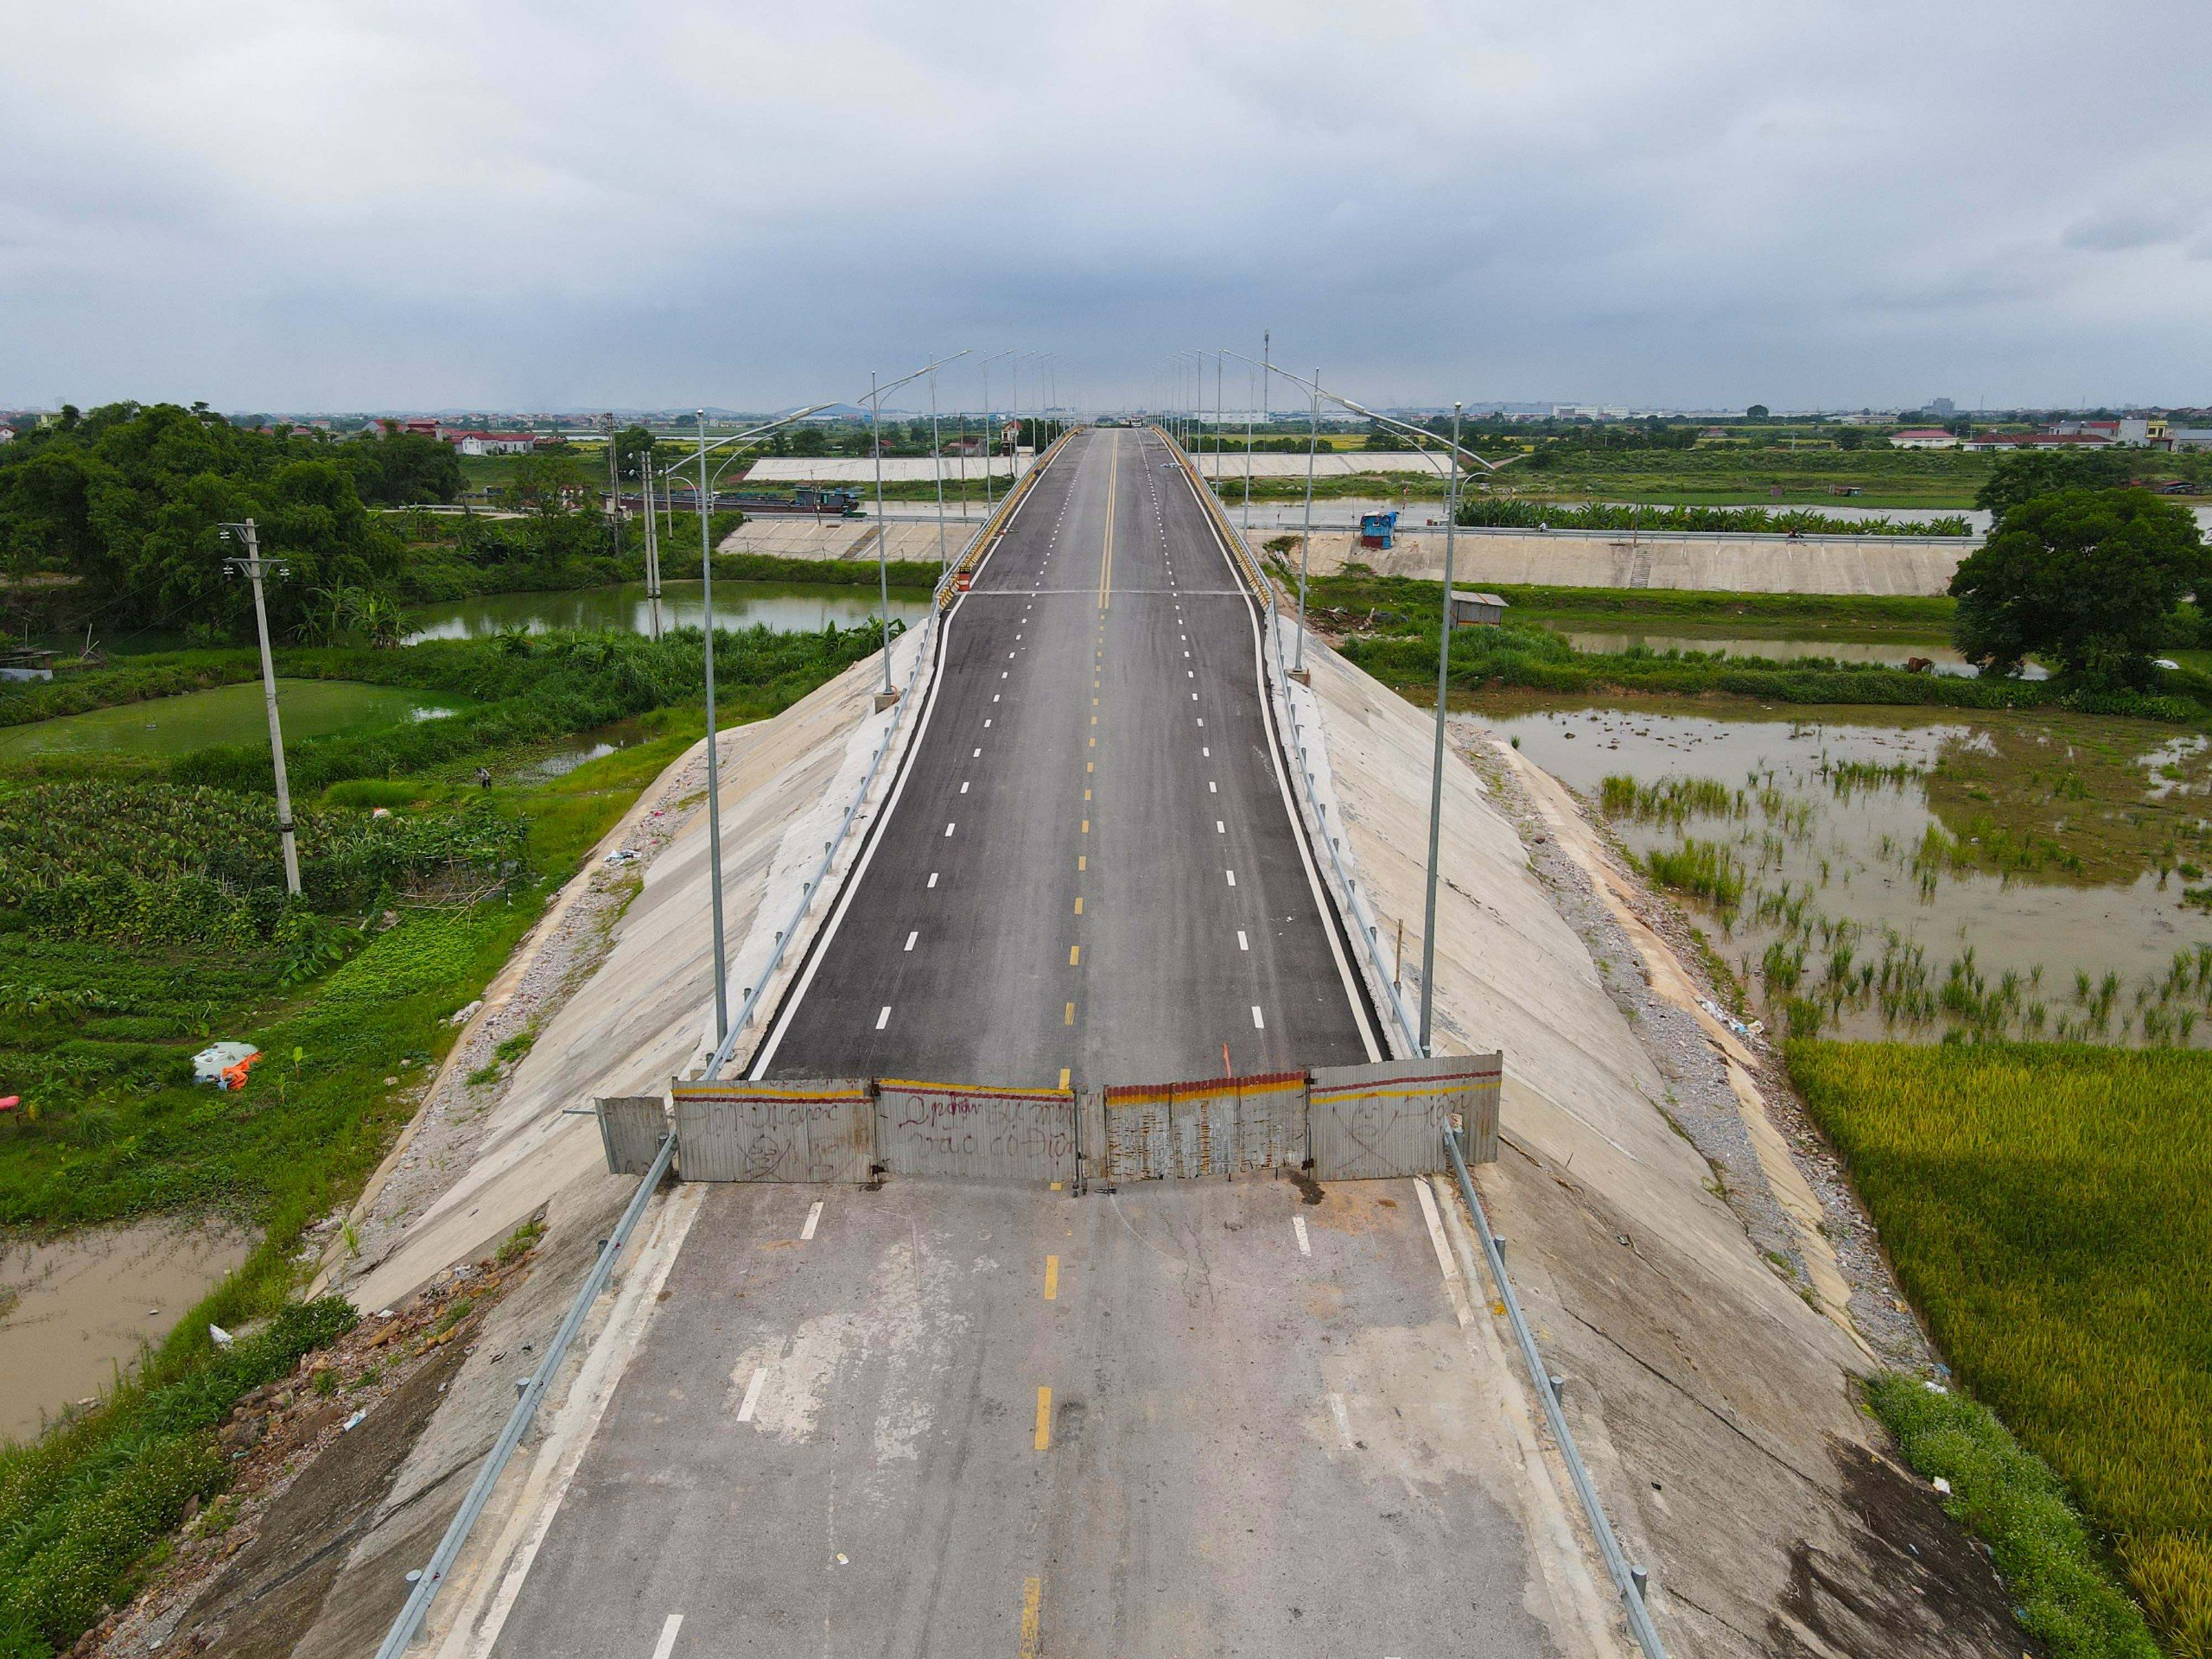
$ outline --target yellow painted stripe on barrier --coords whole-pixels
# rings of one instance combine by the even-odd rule
[[[672,1091],[675,1099],[748,1101],[753,1100],[866,1101],[867,1094],[851,1090],[797,1090],[760,1086],[737,1088],[724,1086],[686,1086],[678,1084]]]

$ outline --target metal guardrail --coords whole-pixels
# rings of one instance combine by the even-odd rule
[[[610,1236],[602,1243],[591,1269],[537,1369],[521,1382],[519,1398],[430,1559],[416,1577],[410,1597],[377,1651],[377,1659],[399,1659],[412,1643],[509,1459],[523,1438],[591,1306],[603,1291],[616,1258],[625,1248],[651,1197],[667,1173],[678,1144],[673,1132],[667,1135]],[[925,629],[924,639],[894,717],[817,868],[760,979],[703,1073],[708,1080],[717,1077],[738,1035],[744,1030],[866,798],[911,702],[923,668],[942,645],[942,601],[961,572],[980,558],[990,538],[1002,531],[1030,483],[1067,437],[1065,433],[1033,466],[941,577]]]
[[[1531,1329],[1515,1292],[1504,1262],[1504,1242],[1495,1234],[1471,1183],[1456,1135],[1448,1130],[1443,1136],[1450,1164],[1482,1243],[1485,1262],[1507,1315],[1547,1421],[1625,1611],[1629,1624],[1646,1659],[1668,1659],[1647,1605],[1648,1574],[1628,1560],[1606,1516],[1601,1500],[1564,1416],[1557,1385],[1545,1366]]]
[[[410,1645],[512,1452],[519,1442],[590,1307],[605,1286],[615,1260],[626,1244],[673,1158],[677,1142],[672,1134],[664,1138],[655,1159],[608,1238],[602,1242],[588,1275],[536,1370],[522,1382],[519,1399],[429,1562],[417,1575],[409,1599],[377,1651],[377,1659],[397,1659]]]
[[[1483,1247],[1486,1264],[1568,1473],[1644,1659],[1669,1659],[1645,1601],[1646,1574],[1627,1560],[1605,1513],[1601,1499],[1566,1421],[1559,1397],[1506,1269],[1503,1242],[1494,1232],[1470,1179],[1457,1135],[1447,1129],[1443,1137],[1450,1163]],[[1414,1025],[1395,986],[1382,967],[1376,929],[1337,855],[1336,838],[1329,835],[1300,743],[1295,759],[1306,785],[1306,796],[1377,971],[1414,1056],[1421,1052]],[[1177,455],[1217,531],[1225,535],[1249,572],[1257,568],[1235,525],[1191,466],[1190,458],[1167,433],[1160,434]],[[1274,640],[1277,668],[1282,667],[1274,584],[1262,575],[1261,589],[1267,604],[1269,639]],[[1296,737],[1295,710],[1287,693],[1286,672],[1284,703],[1291,709]]]

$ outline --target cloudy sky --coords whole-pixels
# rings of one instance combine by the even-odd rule
[[[1154,395],[1174,348],[1255,349],[1268,327],[1281,358],[1376,403],[1501,398],[1692,405],[2212,402],[2212,7],[2072,0],[1568,0],[893,3],[285,3],[0,0],[0,96],[10,151],[0,173],[0,405],[200,397],[226,409],[770,405],[845,397],[935,351],[1050,351],[1063,399],[1099,407]]]

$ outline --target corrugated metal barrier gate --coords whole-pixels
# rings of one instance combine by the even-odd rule
[[[677,1083],[671,1090],[678,1176],[689,1180],[842,1183],[895,1174],[1066,1186],[1229,1176],[1295,1167],[1322,1179],[1384,1179],[1441,1169],[1443,1134],[1459,1130],[1468,1163],[1495,1160],[1503,1056],[1495,1053],[1079,1090],[968,1085],[899,1079]],[[653,1096],[602,1098],[596,1105],[610,1171],[642,1173],[667,1131],[670,1103]]]

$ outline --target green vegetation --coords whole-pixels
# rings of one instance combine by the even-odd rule
[[[2212,592],[2212,561],[2189,509],[2143,491],[2066,490],[2037,495],[2008,507],[1988,542],[1961,563],[1949,590],[1960,601],[1954,634],[1962,655],[2003,672],[2012,672],[2030,652],[2045,657],[2088,684],[2113,689],[2144,689],[2156,683],[2150,656],[2167,638],[2169,618],[2179,601]]]
[[[645,785],[703,732],[697,633],[653,642],[622,634],[284,652],[285,673],[442,689],[474,701],[452,718],[315,739],[289,746],[304,894],[284,895],[265,747],[205,749],[173,760],[48,755],[0,770],[0,1085],[23,1105],[0,1116],[0,1226],[42,1229],[218,1210],[259,1230],[258,1245],[110,1398],[25,1447],[0,1448],[0,1659],[50,1653],[122,1594],[187,1503],[219,1490],[228,1465],[208,1433],[235,1399],[335,1331],[328,1309],[294,1305],[303,1230],[350,1198],[413,1109],[418,1084],[454,1038],[446,1017],[480,992],[578,861]],[[717,636],[717,677],[724,720],[772,714],[877,646],[878,629],[788,636],[757,630]],[[92,702],[254,672],[251,652],[198,652],[83,675],[65,696]],[[265,1056],[234,1092],[193,1085],[189,1056],[217,1037],[250,1039]],[[537,761],[618,721],[630,746],[549,779]],[[0,692],[0,714],[52,707],[61,687]],[[209,1323],[247,1330],[273,1321],[228,1350],[209,1346]]]
[[[1870,1382],[1867,1400],[1917,1473],[1950,1486],[1945,1510],[1990,1546],[1993,1563],[2018,1600],[2020,1623],[2058,1659],[2156,1659],[2158,1652],[2139,1611],[2122,1592],[2051,1470],[2019,1445],[1991,1412],[1971,1399],[1936,1389],[1910,1376],[1891,1373]]]
[[[128,1598],[150,1548],[182,1519],[188,1503],[213,1497],[224,1485],[228,1459],[217,1445],[216,1430],[239,1396],[290,1371],[302,1356],[350,1330],[356,1315],[340,1298],[283,1306],[264,1329],[224,1350],[209,1345],[201,1320],[196,1344],[173,1343],[101,1410],[26,1446],[0,1446],[0,1659],[48,1659],[99,1618],[104,1607]]]
[[[1710,620],[1740,632],[1739,617],[1799,630],[1810,620],[1834,629],[1838,638],[1933,624],[1947,601],[1792,595],[1665,594],[1522,588],[1506,594],[1516,608],[1504,627],[1458,629],[1452,643],[1452,684],[1464,691],[1510,686],[1562,694],[1616,690],[1641,693],[1726,694],[1792,704],[1923,705],[1974,709],[2063,708],[2186,723],[2212,721],[2212,679],[2191,671],[2160,671],[2155,690],[2139,691],[2063,677],[2040,682],[1916,674],[1897,668],[1802,656],[1777,661],[1695,651],[1579,652],[1545,624],[1600,623],[1618,628],[1624,619]],[[1317,624],[1338,636],[1342,653],[1386,683],[1411,691],[1433,683],[1440,626],[1441,583],[1354,569],[1310,582],[1309,609]],[[2161,624],[2165,637],[2196,636],[2200,622],[2192,608],[2176,606]],[[1294,587],[1294,573],[1278,557],[1275,572]],[[1515,593],[1532,601],[1524,615]]]
[[[2212,1373],[2204,1343],[2212,1327],[2212,1057],[2200,1052],[1996,1044],[1931,1046],[1792,1042],[1786,1052],[1790,1075],[1844,1155],[1905,1287],[1961,1381],[2053,1468],[2116,1555],[2171,1653],[2196,1659],[2212,1652]],[[2120,1634],[2087,1599],[2063,1516],[1986,1430],[1917,1401],[1903,1382],[1876,1394],[1919,1465],[1952,1478],[1959,1507],[1992,1541],[2034,1617],[2044,1612],[2034,1586],[2071,1585],[2037,1630],[2059,1652],[2129,1652],[2126,1646],[2056,1648],[2063,1630]]]

